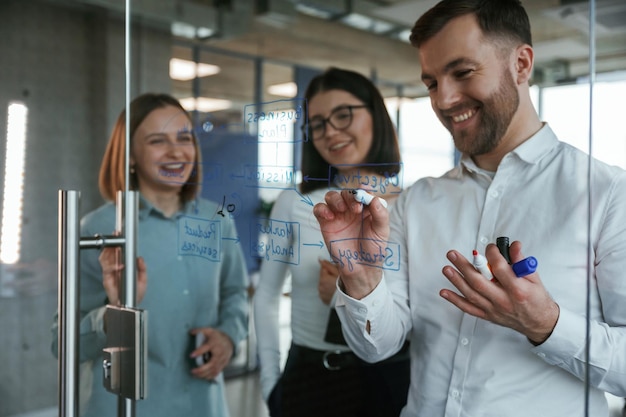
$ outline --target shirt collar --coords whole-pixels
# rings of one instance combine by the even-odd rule
[[[162,212],[148,201],[144,196],[140,194],[139,196],[139,200],[138,219],[143,220],[153,213],[158,215],[164,217]],[[177,218],[184,214],[195,214],[197,205],[197,199],[193,199],[193,200],[185,202],[182,209],[177,212],[172,218]]]
[[[536,133],[516,148],[511,153],[516,155],[522,160],[530,164],[537,164],[542,158],[553,150],[557,146],[559,142],[555,134],[546,122],[544,122],[542,128]]]
[[[161,213],[140,193],[139,198],[138,219],[143,220],[149,216],[152,211],[154,211],[158,213]]]
[[[503,161],[510,155],[515,155],[521,160],[529,164],[536,164],[546,155],[554,149],[558,145],[559,141],[548,123],[544,122],[542,127],[532,136],[510,152],[510,153],[504,156]],[[470,172],[478,172],[482,171],[467,154],[463,154],[459,163],[461,167]]]

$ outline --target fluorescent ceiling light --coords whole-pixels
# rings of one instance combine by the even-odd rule
[[[231,100],[218,99],[203,97],[194,98],[190,97],[188,98],[184,98],[179,100],[182,106],[188,111],[198,111],[207,113],[231,108],[232,104]]]
[[[291,98],[295,97],[297,93],[297,85],[293,82],[285,82],[287,83],[276,84],[269,86],[267,90],[269,94]]]
[[[295,7],[297,11],[310,16],[325,19],[329,19],[334,16],[334,13],[323,9],[307,5],[301,3],[297,3]]]
[[[361,14],[355,13],[351,13],[346,16],[340,19],[343,23],[351,27],[365,31],[369,31],[378,34],[388,32],[394,28],[392,24],[387,22],[369,17]]]
[[[216,74],[220,72],[220,68],[216,65],[201,63],[196,63],[192,61],[176,58],[172,58],[170,61],[170,78],[177,80],[187,81],[195,78],[196,77],[203,77]]]
[[[405,29],[395,34],[396,39],[400,40],[407,43],[411,43],[410,42],[411,29]]]
[[[173,22],[171,25],[171,32],[174,36],[183,37],[191,39],[194,39],[196,35],[196,30],[193,25],[181,22]]]
[[[216,34],[216,31],[212,29],[204,27],[198,27],[196,32],[196,36],[201,39],[206,39],[210,38]]]
[[[170,27],[170,30],[173,36],[182,37],[190,39],[206,39],[211,37],[216,34],[215,30],[205,27],[196,27],[190,24],[181,22],[173,22]]]

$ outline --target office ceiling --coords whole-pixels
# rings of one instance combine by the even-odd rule
[[[188,44],[194,43],[210,51],[214,48],[248,56],[260,56],[267,59],[262,78],[265,86],[291,79],[289,66],[294,64],[322,69],[332,65],[353,69],[377,77],[387,96],[397,95],[396,85],[402,85],[404,96],[421,96],[426,94],[420,80],[420,70],[415,49],[406,42],[407,32],[419,16],[438,0],[131,0],[133,15],[143,22],[170,26],[178,39]],[[578,0],[521,0],[530,15],[536,57],[535,82],[547,86],[589,74],[590,43],[589,38],[589,2]],[[626,70],[626,0],[595,0],[595,68],[598,73]],[[201,84],[202,96],[206,88],[216,98],[231,96],[249,100],[254,83],[254,65],[231,56],[202,52],[199,60],[220,66],[223,70],[216,76],[207,77]],[[75,3],[88,4],[120,11],[125,3],[120,0],[71,0]],[[173,47],[173,57],[192,59],[189,48]],[[189,83],[174,83],[175,90],[189,89]]]
[[[323,69],[331,65],[354,69],[365,74],[375,75],[385,96],[398,96],[398,90],[394,85],[402,85],[402,95],[410,97],[425,96],[426,92],[420,80],[420,71],[416,50],[407,43],[408,30],[422,13],[435,4],[438,0],[355,0],[351,1],[321,0],[277,1],[266,3],[266,9],[257,8],[242,28],[234,24],[222,34],[199,42],[204,45],[262,57],[278,61]],[[534,82],[544,86],[573,80],[589,73],[589,3],[569,0],[521,0],[530,15],[536,58]],[[596,0],[595,48],[597,73],[626,70],[626,0]],[[253,82],[249,69],[244,65],[232,74],[221,82],[206,82],[208,93],[202,95],[222,96],[243,88],[252,90]],[[264,69],[263,82],[265,87],[292,77],[288,71],[278,65]],[[213,63],[220,65],[223,58],[212,54]],[[359,30],[345,22],[361,25]],[[360,21],[352,19],[352,15],[361,16]],[[268,96],[269,100],[281,98]],[[303,4],[314,10],[304,9]]]
[[[435,4],[438,0],[283,0],[257,1],[249,18],[234,19],[239,23],[226,27],[219,35],[200,41],[202,45],[263,57],[281,62],[324,68],[332,65],[344,67],[375,75],[382,84],[387,83],[403,85],[403,94],[410,96],[426,95],[420,80],[420,71],[415,49],[406,42],[407,31],[421,14]],[[536,58],[535,82],[546,86],[589,74],[589,2],[573,0],[521,0],[530,15]],[[626,2],[622,0],[595,0],[595,40],[596,69],[597,73],[626,70]],[[264,72],[264,84],[279,82],[283,75],[279,69]],[[241,13],[238,6],[250,8],[252,0],[231,1],[230,13]],[[395,87],[389,87],[385,95],[395,95]],[[195,5],[208,2],[197,0]]]

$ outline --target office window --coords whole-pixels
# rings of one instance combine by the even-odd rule
[[[593,97],[593,130],[591,151],[589,145],[589,101],[590,93],[588,84],[581,84],[551,87],[543,89],[543,104],[542,119],[547,121],[560,139],[580,149],[609,164],[626,168],[626,130],[623,126],[623,112],[622,99],[626,94],[626,80],[606,82],[595,82]]]
[[[259,196],[264,202],[273,202],[284,189],[295,189],[299,176],[295,169],[294,152],[294,131],[299,127],[302,118],[303,102],[297,96],[297,89],[293,79],[293,67],[286,65],[270,62],[262,62],[262,83],[261,100],[263,104],[257,108],[259,120],[256,124],[258,140],[258,158],[259,168],[258,172]]]
[[[449,133],[439,121],[431,107],[430,100],[427,96],[426,98],[409,99],[405,98],[401,99],[393,98],[387,100],[386,104],[394,122],[398,127],[398,107],[399,111],[399,129],[398,133],[403,165],[403,186],[406,188],[418,179],[427,176],[438,176],[444,173],[452,167],[454,162],[454,145]]]

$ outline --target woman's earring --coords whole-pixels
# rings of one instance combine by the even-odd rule
[[[131,166],[130,169],[130,173],[133,174],[135,173],[135,169],[134,166]]]

